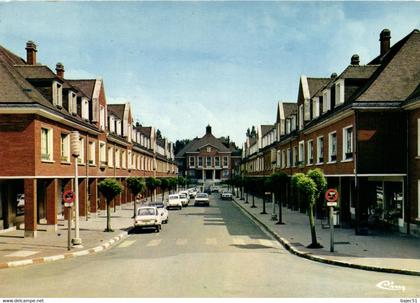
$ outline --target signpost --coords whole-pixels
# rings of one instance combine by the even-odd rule
[[[68,213],[68,240],[67,242],[68,246],[68,250],[71,250],[71,232],[72,212],[72,208],[75,197],[75,195],[73,191],[69,190],[63,193],[63,196],[64,206],[66,209]]]
[[[330,219],[330,251],[334,253],[334,227],[333,212],[334,206],[337,206],[337,203],[339,195],[337,190],[335,189],[328,189],[325,194],[325,198],[327,202],[327,205],[330,209],[329,215]]]

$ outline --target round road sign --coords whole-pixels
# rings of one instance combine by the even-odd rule
[[[75,195],[73,191],[69,190],[63,193],[63,199],[65,203],[73,203],[74,199],[75,199]]]
[[[325,194],[325,199],[329,202],[337,202],[339,195],[337,190],[335,189],[328,189]]]

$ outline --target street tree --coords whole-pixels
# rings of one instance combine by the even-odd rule
[[[271,181],[272,191],[275,195],[275,199],[278,203],[279,208],[278,217],[278,222],[275,223],[278,224],[284,224],[282,221],[282,203],[284,199],[285,188],[288,178],[287,174],[283,172],[279,172],[272,174],[270,177]]]
[[[185,186],[186,182],[185,178],[181,176],[179,176],[177,180],[177,182],[178,186],[183,188]]]
[[[127,178],[127,187],[130,189],[134,196],[134,210],[133,217],[137,216],[136,215],[136,207],[137,209],[136,203],[138,194],[143,193],[146,187],[146,185],[143,178],[139,177],[131,177]]]
[[[107,206],[107,226],[105,230],[103,231],[108,232],[113,232],[113,229],[111,227],[111,220],[110,211],[111,213],[110,206],[111,202],[116,196],[122,192],[123,188],[121,184],[115,179],[107,178],[102,181],[98,184],[98,188],[102,195],[105,197]]]
[[[291,183],[293,198],[294,209],[296,210],[300,208],[302,212],[303,204],[301,198],[300,192],[299,192],[297,184],[300,178],[304,176],[306,176],[302,173],[295,173],[292,177],[291,179]]]
[[[162,190],[162,202],[164,201],[165,191],[170,188],[170,182],[169,178],[165,178],[161,179],[160,189],[161,188]]]
[[[147,179],[146,177],[146,182],[147,190],[148,190],[152,201],[153,194],[154,190],[158,187],[157,180],[156,178],[152,177],[148,177]]]

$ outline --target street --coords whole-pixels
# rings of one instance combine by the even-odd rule
[[[389,274],[337,267],[314,262],[292,255],[273,239],[262,231],[230,201],[222,201],[213,193],[210,202],[210,207],[194,207],[191,199],[190,206],[182,209],[169,211],[169,223],[162,226],[161,233],[145,230],[131,233],[129,237],[108,251],[88,256],[45,264],[11,269],[0,270],[0,297],[198,297],[409,297],[416,297],[420,295],[420,277]],[[404,290],[386,290],[376,286],[383,281],[389,281],[398,286],[403,286]]]

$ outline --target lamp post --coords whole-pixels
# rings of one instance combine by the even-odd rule
[[[75,169],[75,183],[74,181],[75,187],[74,185],[75,199],[74,203],[75,205],[75,236],[72,240],[73,245],[81,245],[82,243],[79,232],[79,202],[78,179],[78,158],[80,154],[81,150],[80,149],[80,135],[78,131],[72,131],[70,134],[72,153],[74,157]]]
[[[272,187],[272,205],[272,211],[271,220],[273,221],[277,220],[277,215],[275,209],[275,189],[273,185]],[[275,173],[276,163],[274,163],[272,162],[273,172],[273,176]],[[281,207],[280,204],[279,207]]]

